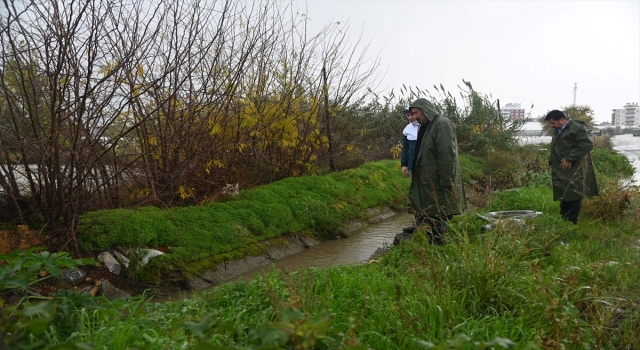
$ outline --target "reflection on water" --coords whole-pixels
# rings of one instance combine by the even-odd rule
[[[233,279],[249,279],[258,273],[265,273],[274,268],[284,271],[290,271],[305,267],[321,267],[360,263],[367,260],[378,248],[392,245],[394,236],[414,221],[413,214],[401,213],[382,221],[369,225],[350,233],[350,237],[323,242],[311,248],[275,261],[270,265],[258,268]]]

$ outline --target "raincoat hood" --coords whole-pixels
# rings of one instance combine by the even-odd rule
[[[409,109],[414,108],[420,108],[423,112],[429,121],[433,120],[434,117],[439,114],[437,110],[433,104],[426,99],[422,98],[420,98],[415,101],[409,106]]]

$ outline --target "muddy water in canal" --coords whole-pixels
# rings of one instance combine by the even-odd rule
[[[365,261],[379,248],[392,245],[394,237],[397,233],[401,232],[404,227],[410,226],[413,221],[413,215],[405,213],[400,213],[382,221],[366,226],[350,233],[349,237],[324,242],[300,252],[275,261],[269,265],[263,266],[234,278],[233,280],[244,280],[251,279],[255,274],[268,272],[274,268],[284,271],[290,271],[306,267],[321,267],[361,263]]]
[[[271,264],[260,267],[230,279],[224,282],[243,281],[252,279],[255,275],[267,273],[274,269],[288,272],[307,267],[322,267],[362,263],[370,258],[377,249],[392,245],[394,237],[397,233],[401,232],[403,228],[411,225],[414,219],[412,214],[400,213],[381,221],[368,225],[350,233],[350,237],[322,242],[310,248],[275,261]],[[182,290],[178,292],[162,295],[158,295],[153,298],[154,302],[174,301],[183,298],[189,298],[195,295],[193,291]]]

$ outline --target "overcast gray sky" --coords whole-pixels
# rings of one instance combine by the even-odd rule
[[[576,103],[589,105],[594,111],[596,121],[610,121],[611,110],[630,102],[640,102],[640,0],[612,1],[403,1],[295,0],[293,4],[308,15],[311,31],[331,22],[341,21],[349,24],[350,37],[356,39],[362,31],[364,43],[370,43],[369,55],[380,54],[382,78],[380,88],[388,90],[406,85],[426,88],[435,93],[432,86],[443,84],[446,89],[456,94],[463,79],[471,82],[475,90],[498,98],[502,107],[507,103],[520,103],[528,112],[533,103],[532,116],[539,116],[550,110],[572,105],[574,96],[574,83],[577,83]]]

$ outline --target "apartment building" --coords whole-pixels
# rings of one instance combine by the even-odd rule
[[[520,103],[508,103],[503,107],[501,108],[500,112],[502,117],[509,120],[510,121],[514,121],[518,119],[524,119],[525,117],[525,110],[522,108]]]
[[[611,122],[612,126],[629,127],[640,126],[640,107],[638,103],[628,103],[622,107],[624,108],[616,109],[612,110]]]

